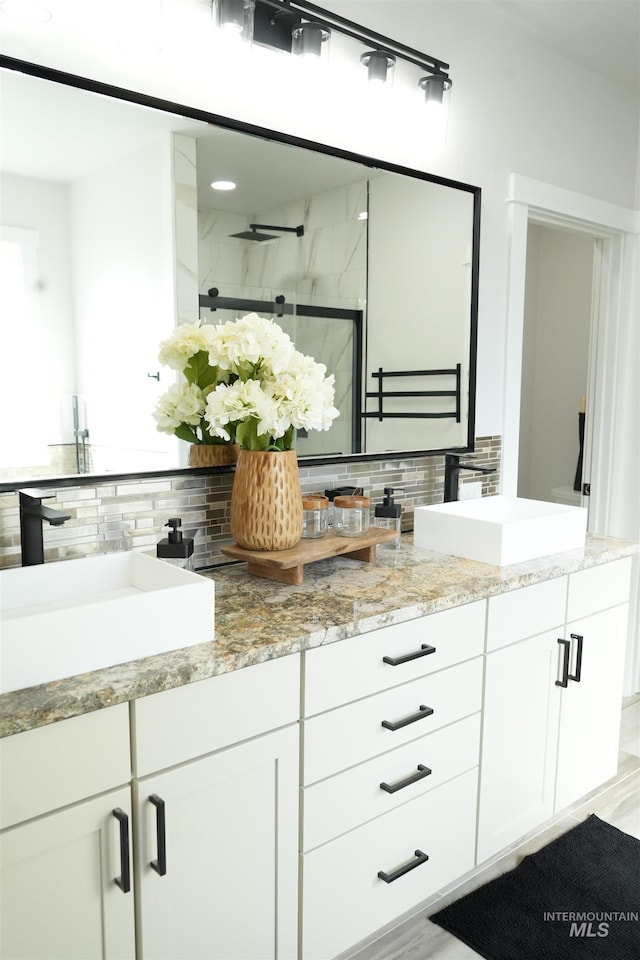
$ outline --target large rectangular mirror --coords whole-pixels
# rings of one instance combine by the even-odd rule
[[[176,376],[157,362],[158,344],[179,321],[217,323],[253,310],[274,319],[290,334],[298,349],[324,363],[336,379],[336,405],[342,413],[329,431],[296,438],[299,458],[356,458],[469,448],[473,445],[479,217],[479,189],[254,129],[140,96],[1,57],[0,62],[0,349],[4,362],[0,388],[5,414],[0,429],[0,485],[68,477],[175,471],[186,466],[187,444],[157,432],[151,415],[157,399]],[[213,190],[212,181],[234,180],[235,190]]]

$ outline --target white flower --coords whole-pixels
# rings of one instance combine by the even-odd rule
[[[216,327],[216,334],[209,348],[209,362],[222,370],[231,371],[239,375],[250,375],[257,364],[268,366],[272,371],[277,372],[286,368],[294,347],[290,337],[273,321],[253,313]]]
[[[326,367],[296,350],[289,336],[273,321],[254,313],[216,326],[182,324],[160,347],[160,361],[184,373],[188,381],[169,388],[160,400],[154,414],[158,430],[176,435],[191,442],[207,442],[208,436],[241,443],[252,449],[290,449],[295,429],[328,430],[339,412],[334,406],[334,376],[326,376]]]
[[[199,425],[205,409],[205,402],[201,389],[195,384],[183,382],[172,385],[160,398],[153,414],[159,431],[171,434],[183,423],[193,426]]]
[[[182,373],[192,357],[201,351],[208,352],[215,334],[215,329],[212,325],[182,324],[176,328],[171,336],[160,343],[158,360],[163,364]]]
[[[231,438],[225,427],[230,423],[244,422],[250,418],[258,421],[257,433],[262,435],[267,434],[277,438],[284,435],[288,425],[282,422],[277,406],[268,390],[263,389],[263,385],[258,381],[251,379],[243,382],[239,380],[230,385],[220,384],[207,396],[205,417],[211,433],[227,440]]]
[[[281,398],[281,407],[295,428],[304,429],[328,430],[339,412],[333,405],[335,380],[333,376],[325,377],[326,369],[324,364],[317,363],[311,358],[296,351],[291,359],[289,369],[278,378],[278,392]]]

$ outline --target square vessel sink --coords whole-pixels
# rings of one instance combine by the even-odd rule
[[[0,694],[213,640],[214,636],[214,581],[144,554],[129,552],[0,570]]]
[[[425,506],[416,508],[414,516],[414,543],[420,547],[500,566],[521,562],[582,547],[585,543],[587,516],[586,508],[513,497],[493,496],[484,498]]]

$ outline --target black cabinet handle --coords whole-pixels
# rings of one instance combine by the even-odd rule
[[[413,774],[405,779],[394,784],[390,785],[385,782],[380,783],[380,789],[388,793],[392,794],[425,778],[431,774],[432,770],[424,765],[418,763],[417,772]]]
[[[412,653],[403,655],[397,658],[385,656],[382,658],[383,662],[392,666],[397,666],[421,657],[427,656],[436,652],[436,648],[427,644],[422,644],[420,650]]]
[[[156,827],[157,849],[157,859],[150,862],[151,868],[161,876],[165,876],[167,871],[166,862],[166,839],[165,816],[165,803],[158,795],[154,794],[149,796],[149,801],[156,807]]]
[[[112,810],[113,816],[118,820],[119,830],[121,872],[120,876],[115,878],[115,883],[125,894],[130,892],[131,887],[130,872],[129,829],[129,820],[128,815],[119,807]]]
[[[434,712],[432,708],[424,705],[420,705],[419,712],[415,714],[398,721],[394,722],[384,720],[381,724],[384,728],[394,731],[429,716]]]
[[[577,641],[576,660],[576,665],[575,674],[568,674],[568,679],[580,682],[581,678],[582,657],[583,649],[583,636],[571,633],[569,637]]]
[[[414,851],[415,860],[399,868],[395,871],[389,874],[383,871],[379,871],[377,876],[386,883],[391,883],[398,879],[417,867],[429,861],[429,856],[418,849]]]
[[[570,641],[562,638],[558,638],[558,643],[564,646],[563,656],[562,680],[555,680],[555,685],[565,688],[568,686],[569,672]]]

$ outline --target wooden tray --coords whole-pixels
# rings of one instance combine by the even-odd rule
[[[222,547],[220,552],[232,558],[247,561],[249,574],[292,585],[302,584],[304,577],[304,568],[306,564],[340,555],[348,555],[352,558],[367,562],[375,562],[377,544],[394,539],[397,535],[395,531],[375,527],[371,527],[365,536],[354,538],[342,537],[329,530],[325,537],[316,539],[303,539],[294,547],[286,550],[269,552],[246,550],[234,544]]]

